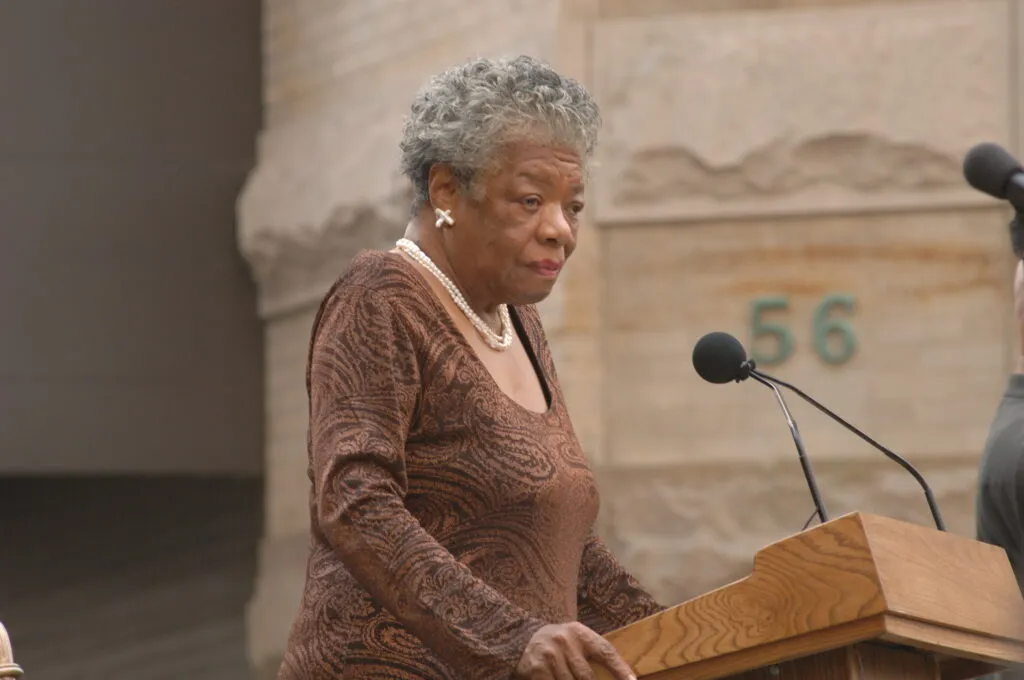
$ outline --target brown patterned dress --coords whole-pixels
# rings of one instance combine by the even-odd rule
[[[312,537],[304,597],[291,633],[279,680],[379,679],[486,680],[509,678],[533,632],[547,623],[579,620],[603,633],[657,612],[662,608],[625,572],[591,530],[600,504],[594,481],[569,419],[538,315],[532,306],[512,309],[515,327],[542,379],[550,410],[541,414],[522,407],[500,389],[419,272],[397,253],[363,252],[327,294],[315,321],[307,374],[310,403],[309,451]]]

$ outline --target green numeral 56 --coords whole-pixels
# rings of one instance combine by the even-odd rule
[[[852,295],[837,293],[825,296],[816,308],[812,320],[812,337],[814,350],[821,360],[832,365],[839,365],[848,361],[856,351],[857,343],[853,328],[848,319],[837,315],[837,311],[848,317],[856,310],[856,301]],[[756,298],[750,304],[751,342],[751,356],[759,366],[769,366],[783,363],[792,355],[795,343],[793,334],[784,322],[767,320],[766,316],[776,316],[789,310],[789,300],[781,296]]]

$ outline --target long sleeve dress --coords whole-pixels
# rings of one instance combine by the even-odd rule
[[[662,609],[618,564],[592,530],[600,503],[594,480],[570,422],[538,315],[531,305],[513,308],[513,321],[548,396],[549,410],[541,414],[519,405],[499,388],[414,265],[394,252],[361,253],[325,297],[314,323],[307,374],[310,405],[308,438],[311,540],[304,596],[290,636],[278,680],[502,680],[510,677],[531,635],[545,624],[579,620],[604,633]]]

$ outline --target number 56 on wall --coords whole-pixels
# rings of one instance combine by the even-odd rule
[[[856,310],[856,300],[852,295],[840,293],[826,295],[817,306],[810,322],[810,330],[814,351],[821,360],[830,365],[840,365],[845,363],[856,353],[857,343],[853,328],[848,319],[835,313],[839,312],[848,318]],[[791,356],[795,345],[794,335],[788,324],[780,320],[767,320],[766,316],[778,316],[788,311],[790,306],[788,298],[781,296],[755,298],[750,305],[751,356],[759,366],[769,366],[781,364]]]

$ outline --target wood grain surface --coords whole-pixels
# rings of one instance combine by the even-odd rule
[[[771,544],[755,554],[752,575],[614,632],[607,636],[640,676],[666,680],[706,680],[729,677],[748,678],[770,677],[749,673],[772,667],[793,677],[830,679],[833,675],[805,674],[823,663],[831,668],[839,658],[848,678],[937,678],[956,680],[984,672],[990,665],[1024,661],[1024,604],[1004,550],[966,538],[909,523],[861,513],[853,513]],[[858,644],[874,640],[883,646]]]

